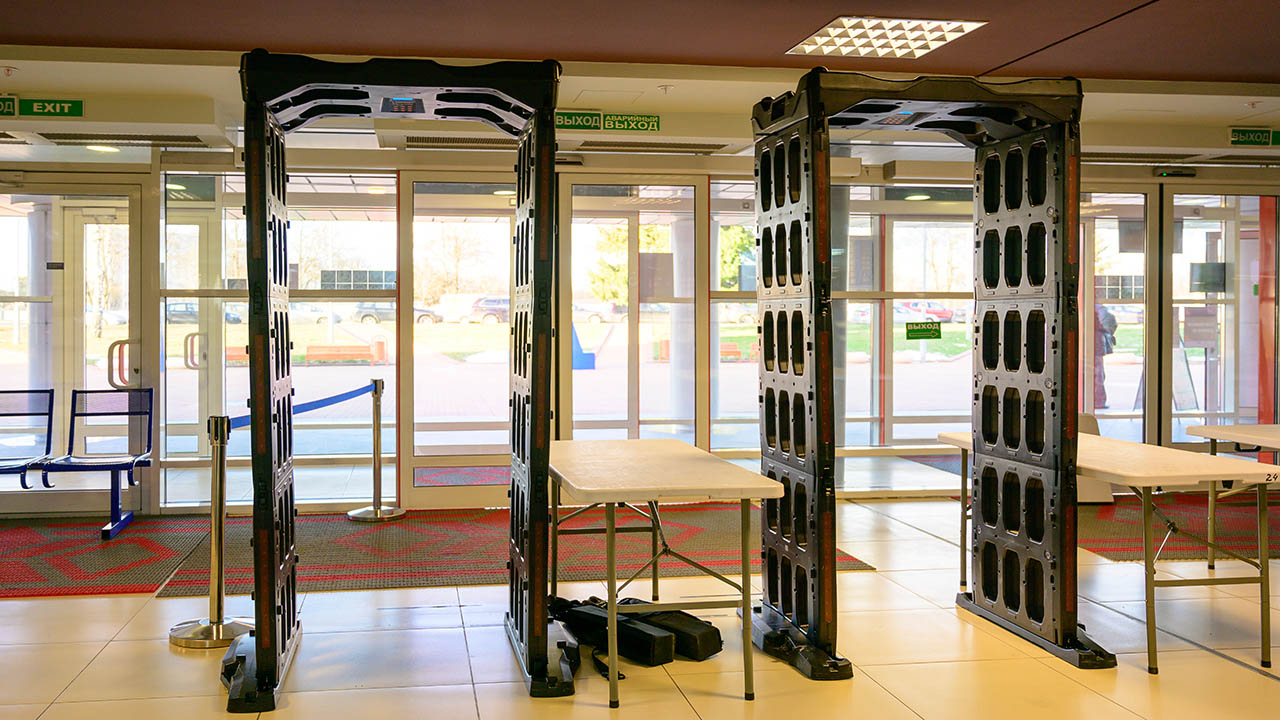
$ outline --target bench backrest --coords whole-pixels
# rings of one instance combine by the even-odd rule
[[[75,454],[75,436],[77,420],[84,418],[129,418],[138,417],[145,418],[146,430],[146,440],[144,454],[152,451],[152,400],[153,390],[149,388],[131,389],[91,390],[72,390],[70,425],[68,443],[68,454]]]
[[[52,388],[42,390],[0,390],[0,418],[41,418],[39,425],[44,431],[43,452],[39,450],[40,444],[33,445],[32,457],[51,454],[54,393]],[[8,425],[9,420],[0,420],[0,423]],[[24,424],[23,427],[38,427],[28,424]]]

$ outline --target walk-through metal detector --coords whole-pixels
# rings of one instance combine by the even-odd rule
[[[818,68],[803,76],[796,91],[754,106],[759,274],[761,448],[763,473],[785,484],[785,497],[765,502],[762,526],[763,602],[754,619],[756,644],[815,679],[849,678],[851,664],[837,655],[834,465],[838,423],[834,411],[834,337],[832,317],[830,130],[919,130],[941,132],[975,149],[975,336],[973,396],[975,507],[972,560],[979,593],[958,597],[958,604],[1082,667],[1115,666],[1114,657],[1091,642],[1077,627],[1075,487],[1080,84],[1071,79],[989,83],[970,78],[930,77],[894,81]]]
[[[272,711],[302,631],[298,616],[292,454],[292,394],[290,359],[285,134],[324,117],[406,118],[479,121],[519,139],[519,192],[518,228],[512,251],[517,284],[540,303],[524,302],[522,317],[532,332],[513,322],[513,332],[534,349],[521,354],[520,377],[529,378],[520,390],[513,379],[513,402],[536,420],[523,426],[518,453],[513,430],[512,517],[512,585],[522,590],[513,593],[508,622],[523,665],[535,678],[546,657],[546,540],[540,546],[529,537],[547,537],[547,451],[549,439],[550,266],[553,237],[554,111],[560,66],[554,62],[501,62],[472,66],[447,66],[429,60],[375,59],[357,63],[332,62],[255,50],[242,57],[241,78],[245,109],[244,149],[248,261],[251,442],[254,501],[253,529],[255,633],[238,638],[225,655],[221,674],[231,712]]]

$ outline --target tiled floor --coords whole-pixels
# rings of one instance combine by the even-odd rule
[[[1118,669],[1082,671],[954,607],[959,562],[954,503],[941,500],[839,504],[838,546],[877,565],[878,571],[840,574],[839,649],[856,664],[852,682],[814,683],[766,655],[755,653],[757,700],[741,701],[740,624],[731,610],[708,613],[725,637],[725,651],[702,664],[681,660],[653,669],[624,664],[621,709],[607,710],[607,683],[586,668],[579,672],[575,697],[539,700],[528,699],[500,625],[507,590],[497,586],[318,593],[302,598],[303,639],[276,716],[284,718],[545,718],[559,720],[610,717],[670,720],[770,717],[951,718],[1275,718],[1280,704],[1280,673],[1258,668],[1260,603],[1247,586],[1159,590],[1160,675],[1145,673],[1141,572],[1136,564],[1114,563],[1084,551],[1080,557],[1081,618],[1097,641],[1120,656]],[[132,596],[0,601],[0,720],[84,718],[199,718],[224,716],[225,695],[216,678],[221,651],[182,651],[167,645],[166,629],[176,621],[206,611],[203,599]],[[711,579],[677,578],[665,585],[667,596],[700,597],[724,592]],[[1170,576],[1203,576],[1202,563],[1169,561],[1159,568]],[[568,596],[603,595],[599,582],[566,586]],[[1273,643],[1280,639],[1280,597],[1272,596]],[[247,598],[229,600],[229,613],[248,613]],[[1240,564],[1220,561],[1218,574],[1239,574]]]

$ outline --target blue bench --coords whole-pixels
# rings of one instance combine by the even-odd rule
[[[29,454],[24,456],[0,458],[0,474],[18,474],[22,489],[32,489],[27,483],[27,473],[40,467],[41,463],[49,458],[52,453],[52,434],[54,389],[45,390],[0,390],[0,418],[43,418],[44,434],[44,452],[39,454]],[[35,445],[36,453],[40,445]]]
[[[102,539],[109,540],[132,521],[133,511],[122,511],[122,498],[121,473],[125,473],[130,486],[138,485],[134,477],[135,468],[150,466],[152,445],[152,388],[109,390],[72,390],[68,454],[42,462],[42,479],[46,487],[53,487],[48,481],[48,472],[111,472],[110,522],[102,528]],[[144,452],[136,454],[108,455],[75,455],[75,437],[77,420],[81,419],[126,417],[126,422],[132,422],[134,418],[145,418],[146,439]]]

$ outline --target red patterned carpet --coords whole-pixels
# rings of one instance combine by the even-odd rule
[[[1140,500],[1131,496],[1118,497],[1113,504],[1081,505],[1079,511],[1078,545],[1109,559],[1123,561],[1142,561],[1142,517]],[[1217,509],[1217,540],[1218,544],[1246,557],[1257,558],[1256,494],[1251,492],[1219,501]],[[1154,503],[1182,528],[1201,537],[1207,537],[1207,493],[1173,493],[1157,497]],[[1194,540],[1175,534],[1169,540],[1159,558],[1167,560],[1208,558],[1204,546]],[[1269,535],[1271,557],[1280,555],[1280,509],[1272,508],[1270,512]],[[1167,530],[1157,516],[1154,526],[1157,548]],[[1273,506],[1280,501],[1280,495],[1272,491],[1269,501]]]
[[[136,519],[122,534],[109,542],[99,539],[103,517],[0,521],[0,597],[18,597],[139,593],[155,592],[208,533],[208,518],[180,516]]]
[[[302,592],[507,583],[508,511],[503,508],[482,510],[411,511],[403,520],[382,524],[351,523],[344,515],[306,515],[298,517],[299,588]],[[739,567],[737,504],[708,503],[663,506],[664,529],[671,546],[709,567],[729,573]],[[600,580],[604,579],[604,536],[573,536],[562,538],[560,558],[561,581]],[[227,527],[226,582],[229,594],[245,594],[251,591],[252,563],[248,545],[249,518],[232,518]],[[207,592],[208,544],[200,543],[161,591],[160,596],[193,596]],[[618,535],[620,575],[625,576],[649,559],[650,540],[647,534]],[[567,527],[603,526],[602,509],[578,515]],[[697,571],[669,559],[661,564],[662,576],[694,575]],[[839,552],[839,570],[873,569],[855,558]],[[618,526],[648,523],[630,512],[619,513]],[[760,514],[753,513],[753,526]],[[759,565],[758,552],[752,563]],[[760,535],[756,525],[752,537]]]

